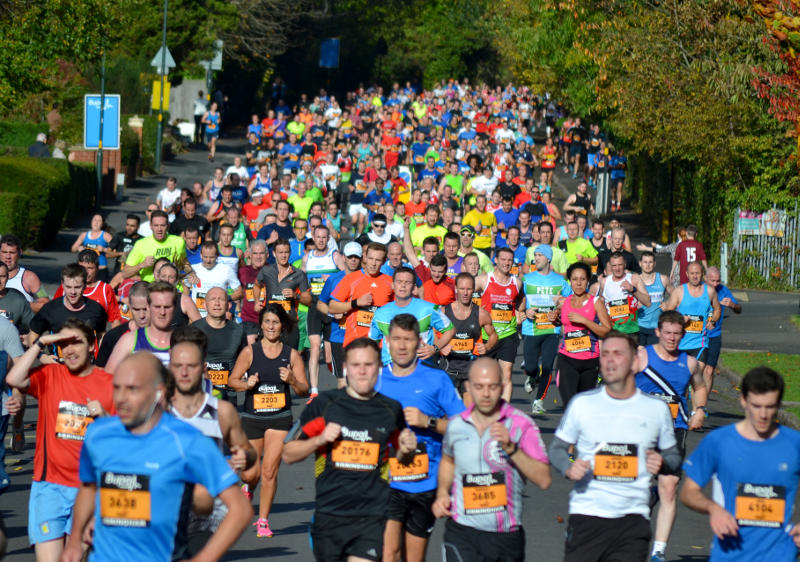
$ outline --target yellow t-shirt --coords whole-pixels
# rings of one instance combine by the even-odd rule
[[[492,243],[492,235],[493,237],[492,227],[497,227],[496,219],[493,213],[486,211],[482,213],[476,209],[472,209],[462,218],[462,224],[472,226],[476,232],[476,236],[473,245],[476,248],[481,249],[490,248]]]
[[[443,245],[443,238],[448,231],[444,226],[438,225],[431,227],[426,223],[417,226],[412,233],[411,240],[414,247],[421,247],[425,238],[432,236],[438,239],[440,250]]]
[[[164,241],[158,242],[152,235],[141,239],[136,242],[128,255],[125,263],[130,266],[134,266],[143,262],[147,256],[152,256],[157,260],[163,257],[168,259],[180,269],[186,257],[185,248],[185,241],[181,237],[168,234]],[[152,267],[142,269],[139,273],[142,281],[151,282],[155,281]]]

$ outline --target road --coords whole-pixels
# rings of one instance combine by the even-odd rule
[[[275,557],[288,561],[306,561],[311,559],[307,531],[314,506],[313,464],[308,460],[293,466],[282,466],[279,478],[278,490],[270,521],[275,536],[270,539],[256,539],[254,528],[249,528],[227,555],[224,560],[259,560],[266,557]],[[745,314],[726,320],[726,347],[796,351],[797,333],[788,321],[788,315],[797,310],[797,297],[754,292],[746,292]],[[556,560],[562,558],[570,483],[556,474],[551,488],[543,492],[528,484],[524,504],[524,526],[527,536],[526,560]],[[8,560],[33,560],[33,554],[27,542],[27,502],[32,473],[33,441],[36,416],[35,401],[30,398],[26,418],[27,449],[21,454],[8,454],[6,461],[12,480],[11,489],[1,497],[0,508],[9,532]],[[164,176],[140,181],[136,188],[127,191],[124,202],[104,207],[109,224],[119,229],[127,213],[136,212],[142,215],[147,201],[152,200],[168,176],[176,176],[180,187],[198,179],[206,181],[215,166],[207,162],[204,151],[196,150],[164,164]],[[706,560],[711,538],[707,518],[681,507],[667,553],[669,560],[684,562]],[[82,229],[68,228],[63,230],[50,251],[25,254],[23,264],[38,272],[50,294],[55,291],[61,267],[75,258],[69,254],[69,246]],[[705,431],[733,422],[740,417],[740,410],[735,400],[735,391],[726,380],[720,380],[710,400],[711,413]],[[550,442],[562,414],[554,388],[546,400],[549,414],[533,418],[541,428],[546,445]],[[527,411],[530,402],[522,387],[523,377],[518,358],[514,370],[513,405]],[[218,151],[217,165],[229,166],[242,144],[225,140]],[[428,552],[428,560],[439,560],[443,522],[438,522]],[[568,190],[574,189],[574,180],[561,176],[556,187],[556,199],[563,201]],[[333,388],[333,380],[323,365],[321,369],[321,388]],[[689,451],[695,447],[705,433],[690,433],[688,443]],[[293,407],[296,416],[302,410],[303,400],[295,400]],[[664,257],[660,257],[659,268],[669,267]]]

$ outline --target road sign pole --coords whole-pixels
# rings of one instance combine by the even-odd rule
[[[160,173],[162,156],[163,115],[163,104],[165,75],[167,71],[166,66],[166,56],[167,52],[166,41],[167,22],[168,0],[164,0],[162,31],[162,38],[161,61],[159,70],[161,83],[160,94],[156,144],[155,165],[156,171]]]
[[[97,159],[97,181],[95,207],[98,211],[102,204],[102,188],[103,166],[103,134],[104,124],[105,102],[105,52],[103,49],[101,67],[101,92],[100,105],[99,128]]]

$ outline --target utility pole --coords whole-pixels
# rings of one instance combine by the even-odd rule
[[[101,91],[100,106],[99,129],[97,157],[96,171],[97,177],[95,208],[99,211],[102,204],[102,188],[103,166],[103,135],[104,123],[105,101],[105,51],[103,48],[101,64]]]
[[[163,111],[165,76],[167,71],[166,66],[166,57],[167,51],[166,42],[167,22],[168,0],[164,0],[163,12],[162,35],[161,60],[159,69],[161,85],[160,89],[159,112],[158,117],[155,162],[156,172],[160,172],[161,167],[162,153],[163,119]]]

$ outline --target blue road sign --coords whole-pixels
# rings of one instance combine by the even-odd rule
[[[340,42],[338,38],[330,38],[328,39],[323,39],[320,44],[320,51],[319,66],[322,68],[339,68],[339,52]]]
[[[119,94],[105,94],[105,107],[103,113],[103,129],[102,148],[105,150],[120,149],[120,115],[121,107]],[[84,104],[84,148],[89,149],[97,149],[99,145],[100,125],[100,116],[101,94],[86,94]]]

